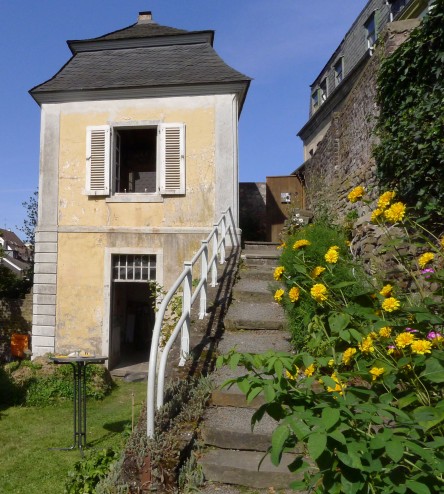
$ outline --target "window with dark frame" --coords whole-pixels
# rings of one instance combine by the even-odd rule
[[[112,279],[116,282],[145,282],[151,280],[156,280],[156,255],[116,254],[112,256],[112,268],[113,272]]]

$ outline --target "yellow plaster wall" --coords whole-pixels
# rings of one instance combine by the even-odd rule
[[[175,108],[159,100],[158,106],[151,104],[145,107],[140,103],[136,105],[130,101],[125,105],[120,104],[118,109],[107,111],[98,111],[95,107],[89,112],[72,110],[67,111],[62,108],[60,122],[59,189],[59,203],[58,220],[60,226],[111,226],[115,227],[164,226],[211,226],[214,218],[215,148],[215,104],[195,105],[184,104],[184,108]],[[92,198],[84,194],[86,175],[86,127],[93,125],[105,125],[111,122],[126,122],[152,120],[175,123],[185,123],[186,139],[186,196],[165,197],[163,203],[107,203],[104,197]]]
[[[57,307],[56,322],[56,352],[68,353],[78,349],[98,354],[102,354],[102,338],[105,314],[107,307],[105,300],[105,284],[107,283],[105,265],[105,246],[111,250],[122,248],[128,251],[142,248],[148,253],[162,251],[163,265],[158,260],[157,271],[163,286],[168,287],[173,283],[180,271],[184,261],[190,259],[190,252],[195,252],[199,247],[202,236],[198,234],[178,235],[174,234],[106,233],[59,233],[58,238]],[[192,276],[198,278],[200,266],[196,266]]]

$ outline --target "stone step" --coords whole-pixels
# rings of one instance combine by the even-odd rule
[[[269,265],[265,264],[255,264],[251,265],[245,265],[245,267],[240,269],[239,274],[241,279],[262,280],[270,282],[274,281],[273,274],[274,270],[274,266]]]
[[[245,241],[244,243],[244,247],[243,252],[258,251],[256,250],[265,251],[275,252],[279,249],[277,249],[280,244],[279,242],[261,242],[249,241]]]
[[[242,302],[234,301],[230,306],[224,320],[224,325],[226,330],[262,330],[266,329],[273,330],[284,330],[287,326],[287,321],[282,307],[277,302],[260,303]],[[272,298],[271,293],[269,298]]]
[[[239,301],[258,303],[268,303],[273,300],[273,285],[278,286],[278,283],[264,280],[252,279],[242,277],[234,286],[232,292],[232,296],[234,300]]]
[[[270,460],[269,455],[264,456],[264,452],[246,451],[240,451],[218,449],[214,450],[207,450],[199,460],[199,464],[202,466],[205,478],[212,481],[246,486],[259,489],[263,488],[286,489],[292,481],[303,479],[303,474],[298,475],[290,472],[287,467],[296,459],[296,455],[288,453],[283,453],[281,462],[279,466],[274,466]]]
[[[263,353],[270,350],[285,352],[291,352],[290,335],[287,331],[279,330],[268,330],[264,329],[258,333],[254,333],[250,331],[225,331],[218,344],[218,352],[222,355],[227,354],[231,349],[235,348],[237,352],[252,353]],[[229,372],[234,372],[226,366],[217,370],[217,374],[227,379],[230,377]],[[224,375],[226,369],[228,374]]]
[[[212,392],[211,397],[211,404],[214,406],[226,407],[245,408],[256,409],[265,404],[265,400],[263,396],[258,396],[254,398],[251,402],[247,402],[245,395],[240,391],[236,385],[234,385],[229,388],[219,389]]]
[[[259,451],[266,452],[271,445],[271,436],[278,423],[266,414],[260,422],[256,423],[252,430],[251,420],[255,410],[244,408],[222,407],[211,407],[206,410],[204,418],[204,423],[202,429],[202,437],[206,445],[213,446],[224,449]],[[302,447],[294,453],[303,453]]]

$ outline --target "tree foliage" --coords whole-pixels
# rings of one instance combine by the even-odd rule
[[[444,14],[444,0],[436,0],[432,12],[401,46],[382,64],[378,81],[378,103],[380,107],[380,115],[376,130],[381,142],[375,150],[379,178],[385,187],[395,187],[400,197],[423,214],[429,216],[430,220],[441,225],[444,223],[444,182],[441,177],[444,164]]]
[[[20,229],[25,235],[27,240],[33,245],[35,244],[35,230],[37,225],[38,215],[38,192],[37,190],[29,197],[28,201],[24,201],[22,204],[25,208],[27,212],[27,218],[24,220],[23,225]]]

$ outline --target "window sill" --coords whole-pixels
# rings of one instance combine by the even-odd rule
[[[113,196],[106,198],[106,202],[113,203],[164,203],[164,197],[158,194],[133,193],[128,193],[126,194],[117,194]]]

